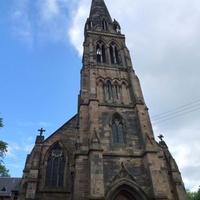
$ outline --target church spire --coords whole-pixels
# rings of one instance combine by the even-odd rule
[[[113,30],[114,23],[113,25],[112,19],[104,1],[105,0],[92,0],[90,12],[89,17],[87,20],[86,24],[86,28],[87,30],[89,29],[98,30],[100,31],[105,30],[110,31],[108,30]]]
[[[90,18],[97,22],[99,19],[100,18],[104,18],[110,21],[112,21],[111,17],[110,16],[109,12],[105,4],[104,0],[92,0],[92,2],[90,12]]]

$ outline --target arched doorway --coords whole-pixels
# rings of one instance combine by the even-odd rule
[[[111,187],[109,191],[107,193],[105,200],[147,200],[145,193],[136,186],[132,181],[128,180],[126,180],[126,184],[121,184],[119,183],[125,181],[124,180],[120,180],[115,186]],[[119,187],[118,184],[120,184]]]
[[[124,195],[121,194],[117,196],[114,200],[132,200],[132,199]]]
[[[123,192],[121,192],[115,196],[114,200],[137,200],[129,193],[127,193],[127,194]]]

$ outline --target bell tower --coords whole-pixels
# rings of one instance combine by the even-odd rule
[[[125,43],[125,37],[122,33],[120,24],[115,20],[112,19],[103,0],[92,0],[90,13],[85,25],[84,33],[83,54],[81,76],[80,93],[78,97],[78,113],[69,120],[57,130],[45,139],[43,135],[44,129],[39,129],[40,133],[36,138],[35,144],[31,152],[27,156],[19,191],[19,200],[130,200],[187,200],[186,193],[179,169],[166,144],[161,135],[159,137],[161,142],[156,142],[152,128],[147,106],[144,100],[138,77],[137,77],[133,68],[129,51]]]
[[[76,174],[74,188],[74,196],[76,200],[91,199],[104,199],[108,200],[127,199],[186,199],[185,191],[179,171],[177,166],[176,171],[172,171],[170,158],[172,158],[166,145],[158,144],[155,140],[149,116],[147,107],[144,100],[138,77],[136,75],[133,68],[128,48],[126,47],[124,34],[122,34],[120,25],[116,20],[112,20],[104,1],[102,0],[92,0],[89,17],[86,21],[84,33],[84,37],[83,65],[81,71],[81,87],[78,106],[78,133],[77,140],[78,147],[75,156],[76,163],[75,168]]]

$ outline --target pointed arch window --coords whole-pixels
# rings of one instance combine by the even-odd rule
[[[104,90],[104,84],[102,80],[101,79],[98,83],[97,92],[98,90],[98,98],[100,102],[104,102],[105,98],[104,100],[105,97],[103,96],[105,95]]]
[[[106,94],[107,100],[111,100],[113,95],[112,94],[112,86],[110,81],[107,81],[106,86]]]
[[[109,48],[110,52],[111,65],[112,64],[119,64],[119,59],[117,46],[113,43],[112,43]]]
[[[48,187],[63,187],[64,185],[64,179],[65,165],[66,161],[64,156],[64,152],[63,151],[59,145],[57,145],[53,147],[50,152],[47,160],[46,173],[46,178],[45,185]]]
[[[93,26],[93,22],[90,18],[88,21],[88,27],[90,30]]]
[[[97,58],[97,62],[101,62],[102,52],[102,51],[99,44],[97,44],[96,50]]]
[[[102,48],[101,46],[102,52],[102,62],[104,62],[105,64],[106,60],[105,51],[105,47],[102,43]]]
[[[115,99],[118,100],[119,98],[119,94],[120,94],[119,90],[119,86],[117,82],[115,82],[114,85],[114,91]]]
[[[87,30],[92,28],[93,26],[93,20],[89,18],[88,18],[86,22],[86,25],[85,26]]]
[[[97,62],[101,62],[105,63],[106,61],[105,51],[105,47],[103,43],[100,41],[101,42],[97,43],[96,50]]]
[[[115,113],[112,118],[112,122],[111,126],[112,128],[113,144],[123,144],[127,143],[125,141],[125,131],[123,119],[118,113]]]
[[[102,28],[103,30],[107,30],[108,29],[107,22],[104,18],[102,21]]]

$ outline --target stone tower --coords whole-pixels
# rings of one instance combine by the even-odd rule
[[[130,55],[125,43],[125,37],[121,32],[120,24],[115,20],[113,21],[103,0],[92,0],[89,18],[86,21],[84,33],[85,38],[84,40],[83,65],[81,71],[81,88],[78,100],[78,113],[45,140],[42,134],[37,136],[35,145],[32,151],[27,157],[20,189],[19,199],[22,200],[64,200],[171,200],[186,200],[186,194],[180,173],[176,163],[169,151],[166,144],[162,139],[158,144],[155,140],[147,108],[142,93],[138,77],[134,73]]]

